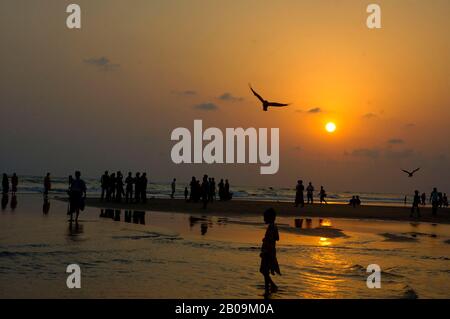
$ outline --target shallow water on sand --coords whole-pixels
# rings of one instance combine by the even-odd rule
[[[5,298],[104,298],[262,298],[263,282],[259,269],[259,248],[265,230],[260,218],[216,217],[212,211],[205,216],[173,213],[108,211],[87,207],[78,224],[67,223],[66,203],[51,199],[49,212],[44,215],[42,197],[35,195],[20,195],[15,210],[8,205],[0,214],[0,297]],[[450,298],[450,225],[339,219],[304,221],[301,229],[295,227],[294,218],[277,218],[280,235],[277,252],[282,275],[273,277],[280,289],[272,298],[414,298]],[[82,272],[82,288],[70,290],[66,286],[66,266],[73,263],[79,264]],[[366,266],[377,263],[381,268],[381,289],[368,289],[366,285]]]

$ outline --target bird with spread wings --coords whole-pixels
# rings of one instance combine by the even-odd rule
[[[290,104],[274,102],[270,102],[264,99],[255,91],[253,89],[249,83],[249,86],[254,95],[261,101],[263,108],[264,111],[268,111],[268,107],[284,107],[289,105]]]
[[[403,170],[402,171],[406,173],[407,175],[408,173],[408,177],[413,177],[414,173],[415,173],[421,169],[419,168],[416,169],[410,172],[406,170],[401,169]]]

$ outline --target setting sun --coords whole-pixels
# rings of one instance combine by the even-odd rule
[[[331,133],[335,132],[336,128],[336,127],[335,123],[331,122],[330,122],[326,124],[325,128],[327,132]]]

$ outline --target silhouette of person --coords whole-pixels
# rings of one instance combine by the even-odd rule
[[[442,192],[438,192],[438,207],[441,208],[442,208],[443,204],[443,196]]]
[[[2,193],[4,194],[8,194],[9,192],[9,179],[7,175],[7,174],[4,173],[3,175],[2,182]]]
[[[141,184],[140,186],[141,192],[141,196],[140,196],[143,203],[146,203],[147,199],[147,190],[148,180],[146,176],[146,173],[144,172],[141,177],[140,184]]]
[[[114,173],[112,173],[109,178],[109,200],[115,201],[116,191],[116,174]]]
[[[320,201],[321,205],[323,201],[326,205],[327,204],[327,200],[326,202],[325,198],[327,195],[323,187],[322,185],[319,193]]]
[[[139,203],[141,194],[141,179],[140,174],[138,171],[135,175],[134,181],[135,187],[135,202],[138,203]]]
[[[304,187],[303,182],[302,180],[298,180],[296,188],[295,206],[297,208],[300,203],[302,208],[303,206],[304,208],[304,196],[303,191],[304,193]]]
[[[356,196],[352,196],[352,199],[350,199],[349,204],[355,208],[356,206]]]
[[[231,200],[232,198],[232,193],[230,191],[230,185],[228,179],[226,179],[225,182],[224,190],[225,194],[225,200]]]
[[[313,196],[314,188],[311,182],[309,182],[309,184],[306,190],[307,192],[307,204],[311,203],[312,205],[313,203]]]
[[[203,178],[203,180],[201,186],[201,196],[203,204],[203,209],[206,209],[209,197],[209,192],[210,188],[208,180],[208,175],[204,175]]]
[[[261,251],[260,256],[261,257],[260,272],[263,274],[265,283],[265,296],[269,296],[271,292],[276,292],[278,288],[272,280],[269,274],[275,275],[275,273],[281,275],[279,266],[276,255],[276,242],[279,241],[279,236],[278,229],[275,223],[276,213],[274,209],[270,208],[264,212],[264,221],[268,226],[264,237],[262,241]]]
[[[216,198],[216,185],[215,178],[211,178],[210,183],[210,201],[214,201]]]
[[[73,178],[72,175],[69,175],[68,179],[68,183],[69,189],[70,189],[73,182]]]
[[[44,179],[44,195],[46,196],[48,195],[50,190],[51,190],[51,182],[50,173],[47,173]]]
[[[123,195],[124,196],[125,196],[123,178],[121,171],[118,171],[116,177],[116,201],[120,203]]]
[[[171,198],[173,199],[175,194],[176,188],[176,179],[174,178],[171,184]]]
[[[11,178],[11,192],[13,196],[16,194],[18,187],[18,175],[17,177],[16,173],[13,173],[12,177]]]
[[[75,173],[75,178],[72,183],[69,191],[70,195],[69,194],[70,206],[70,221],[73,221],[73,213],[76,213],[75,221],[78,221],[80,211],[84,210],[85,201],[86,195],[87,190],[85,182],[81,178],[81,174],[78,170]]]
[[[103,175],[101,177],[101,190],[102,190],[101,194],[101,198],[102,202],[105,198],[108,200],[109,196],[108,197],[109,173],[108,171],[105,171]]]
[[[443,205],[446,209],[448,206],[448,199],[446,193],[444,193],[443,198]]]
[[[189,200],[188,198],[189,194],[188,187],[185,187],[184,192],[185,201],[188,202]]]
[[[417,217],[418,217],[422,216],[420,214],[419,206],[421,202],[421,198],[418,190],[415,190],[415,194],[413,198],[413,202],[411,210],[410,217],[414,217],[413,216],[415,209],[417,213]]]
[[[132,201],[133,195],[133,186],[134,180],[131,172],[129,172],[127,177],[125,180],[126,188],[126,192],[125,196],[126,202],[127,203],[130,201]]]
[[[357,195],[356,198],[356,204],[357,206],[361,205],[361,201],[359,195]]]
[[[426,204],[426,193],[422,193],[421,198],[421,205],[425,206]]]
[[[433,216],[437,215],[437,212],[439,204],[439,194],[436,187],[435,187],[430,195],[430,201],[432,205],[432,214]]]
[[[222,202],[224,199],[225,187],[223,179],[221,179],[218,185],[219,191],[219,198]]]

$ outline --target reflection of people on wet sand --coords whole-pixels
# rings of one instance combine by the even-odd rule
[[[266,231],[265,236],[262,241],[262,244],[260,256],[261,257],[260,272],[263,274],[265,283],[265,296],[269,296],[271,292],[276,292],[278,288],[272,280],[270,274],[275,275],[275,273],[281,275],[276,255],[276,243],[279,239],[278,229],[275,223],[276,213],[274,209],[271,208],[264,212],[264,221],[268,226]]]
[[[50,207],[50,202],[47,196],[45,196],[44,199],[43,208],[43,212],[45,215],[49,213]]]
[[[8,204],[9,200],[9,195],[7,193],[3,193],[2,196],[1,202],[1,206],[2,210],[5,210]]]
[[[86,195],[86,191],[87,191],[85,182],[81,178],[81,174],[78,170],[75,173],[75,178],[73,181],[69,190],[69,194],[70,210],[69,209],[70,217],[70,221],[74,220],[73,219],[73,213],[76,213],[76,217],[75,220],[78,221],[80,211],[84,210],[85,201]]]
[[[417,213],[417,217],[418,217],[422,216],[420,214],[419,206],[421,202],[421,198],[417,189],[413,198],[413,202],[411,210],[410,217],[414,217],[413,216],[415,209]]]
[[[17,197],[16,195],[12,195],[10,206],[11,210],[14,211],[17,207],[18,204]]]

